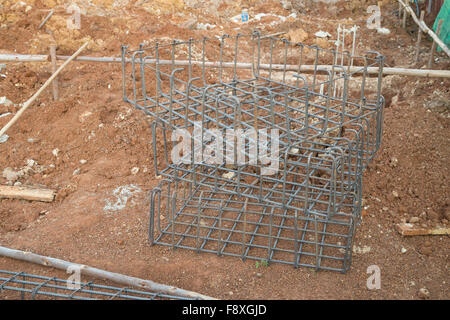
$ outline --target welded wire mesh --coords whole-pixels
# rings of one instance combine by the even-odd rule
[[[345,271],[350,267],[352,237],[354,232],[358,207],[356,196],[348,195],[337,204],[334,204],[335,213],[332,217],[315,213],[327,211],[330,202],[322,195],[327,191],[307,191],[310,198],[303,202],[303,209],[291,209],[265,201],[258,201],[245,196],[238,196],[222,190],[221,186],[215,191],[200,185],[190,193],[180,183],[164,180],[161,186],[152,192],[153,199],[150,216],[151,221],[149,235],[151,243],[156,243],[176,248],[190,249],[199,252],[206,252],[239,257],[245,259],[263,260],[268,263],[277,262],[326,270]]]
[[[0,270],[0,299],[29,300],[67,299],[76,300],[111,300],[115,299],[126,300],[191,300],[193,299],[157,292],[152,292],[142,291],[130,288],[125,288],[96,284],[93,282],[83,282],[77,283],[54,277],[49,277],[21,272],[16,272]]]
[[[250,35],[225,36],[215,39],[176,41],[164,44],[156,43],[133,50],[122,47],[124,100],[155,118],[152,129],[155,172],[165,178],[152,192],[149,227],[149,242],[180,248],[248,258],[345,272],[350,267],[353,235],[361,216],[362,172],[379,148],[381,140],[384,100],[380,93],[384,58],[375,52],[360,56],[293,43],[274,37],[263,37],[256,33]],[[378,67],[376,91],[366,89],[369,68]],[[182,152],[173,152],[179,143],[173,132],[190,140]],[[238,152],[251,161],[237,162]],[[224,139],[230,132],[235,135],[230,139]],[[216,144],[215,152],[207,149]],[[268,153],[276,145],[276,152]],[[239,145],[239,136],[244,136]]]

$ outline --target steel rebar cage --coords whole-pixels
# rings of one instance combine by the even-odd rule
[[[164,178],[151,194],[149,232],[150,243],[192,250],[288,264],[345,272],[350,267],[353,237],[361,217],[362,173],[379,148],[381,142],[384,100],[381,94],[381,86],[384,57],[375,51],[362,56],[291,42],[275,37],[264,37],[256,32],[249,35],[224,36],[214,39],[159,41],[131,50],[122,46],[123,99],[153,117],[152,132],[155,172]],[[178,154],[178,162],[173,161],[174,147],[180,142],[171,135],[183,129],[181,136],[190,138],[187,149]],[[214,143],[226,161],[211,162],[212,157],[206,152]],[[367,87],[369,68],[378,68],[376,89]],[[277,152],[261,158],[260,150],[270,150],[277,142]],[[267,163],[277,163],[273,171],[267,171]],[[238,163],[238,153],[250,162]],[[225,139],[230,132],[239,133],[231,140]],[[241,143],[237,143],[239,134],[243,136]]]

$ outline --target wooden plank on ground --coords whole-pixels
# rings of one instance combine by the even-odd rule
[[[407,223],[400,223],[402,224],[397,224],[396,227],[399,233],[403,236],[411,236],[432,235],[449,235],[450,233],[450,228],[437,228],[433,229],[419,228],[415,227],[413,224]]]
[[[19,199],[27,200],[36,201],[50,202],[54,200],[55,195],[55,191],[50,189],[37,188],[24,186],[5,186],[1,185],[0,188],[0,198]]]

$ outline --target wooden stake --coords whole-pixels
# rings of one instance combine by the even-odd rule
[[[124,285],[136,287],[155,292],[161,292],[171,295],[207,300],[215,300],[217,299],[194,292],[181,289],[175,287],[157,283],[149,280],[145,280],[99,269],[50,257],[38,255],[30,252],[26,252],[19,250],[12,249],[0,246],[0,256],[2,256],[51,267],[67,271],[69,267],[79,269],[80,273],[85,275],[108,280]]]
[[[430,56],[428,62],[428,68],[431,68],[433,64],[434,60],[434,53],[436,49],[436,41],[433,41],[432,47],[431,49]],[[436,33],[439,36],[440,31],[443,21],[444,20],[440,19],[437,26]]]
[[[407,223],[403,223],[401,224],[397,224],[396,227],[398,232],[403,236],[413,236],[434,235],[449,235],[450,233],[450,228],[424,229],[426,228],[415,228],[413,224]]]
[[[0,131],[0,138],[18,119],[23,113],[34,101],[42,92],[56,77],[64,68],[64,67],[72,61],[76,56],[80,54],[83,49],[87,46],[89,42],[87,42],[77,50],[65,63],[60,66],[58,70],[54,73],[52,75],[36,93],[28,100],[23,104],[23,106],[15,115]]]
[[[430,14],[431,13],[432,1],[433,0],[428,0],[426,11],[427,11],[427,14]]]
[[[56,45],[51,45],[50,48],[50,53],[52,68],[52,74],[56,72],[57,68],[56,53]],[[58,77],[55,77],[54,82],[53,80],[52,87],[53,97],[54,101],[58,101],[58,92],[59,90]]]
[[[407,11],[405,10],[403,10],[403,14],[402,27],[405,28],[406,28],[406,19]]]
[[[55,195],[55,191],[50,189],[45,189],[28,187],[24,186],[0,186],[0,198],[20,199],[34,201],[53,202]]]
[[[282,31],[282,32],[278,32],[273,34],[264,35],[259,38],[262,39],[263,39],[271,37],[278,37],[276,36],[282,35],[288,32]]]
[[[418,27],[418,37],[416,47],[416,52],[415,63],[418,63],[420,52],[420,47],[422,35],[422,31],[420,27]],[[422,11],[420,15],[420,21],[423,22],[425,11]]]

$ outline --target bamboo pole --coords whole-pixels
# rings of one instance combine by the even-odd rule
[[[87,46],[89,42],[87,42],[79,48],[66,62],[60,66],[56,72],[52,74],[52,75],[36,93],[29,99],[24,103],[22,107],[15,115],[0,131],[0,138],[18,119],[23,113],[35,100],[43,91],[56,77],[65,67],[68,64],[78,55],[80,54],[83,49]]]
[[[55,73],[57,69],[56,52],[56,45],[51,45],[50,48],[50,53],[52,69],[52,73]],[[59,96],[59,92],[58,77],[55,77],[54,81],[52,83],[52,90],[54,101],[58,101]]]
[[[383,75],[401,75],[408,76],[431,77],[439,77],[450,78],[450,70],[436,70],[416,69],[394,68],[383,67]],[[260,68],[266,70],[271,69],[274,71],[292,71],[297,72],[299,69],[299,65],[286,65],[286,67],[282,64],[260,64]],[[81,61],[112,63],[121,62],[121,58],[117,57],[92,57],[80,56],[74,60]],[[177,60],[160,60],[157,62],[161,65],[172,65],[172,63],[176,66],[188,66],[189,64],[202,66],[203,62],[201,61]],[[205,61],[205,67],[212,68],[222,67],[225,68],[234,68],[234,62],[217,62]],[[300,72],[314,72],[315,68],[313,65],[301,65]],[[237,63],[235,68],[242,69],[252,69],[252,63]],[[360,66],[354,66],[349,69],[351,73],[364,73],[364,67]],[[378,67],[367,67],[367,74],[378,74]],[[333,69],[333,65],[318,65],[316,69],[331,70]],[[156,59],[146,59],[143,61],[147,64],[156,64]],[[68,59],[68,56],[62,56],[58,55],[56,59],[63,60]],[[131,59],[126,59],[126,62],[131,62]]]
[[[69,267],[79,269],[81,274],[98,278],[109,280],[123,285],[136,287],[148,290],[154,292],[159,292],[177,296],[207,300],[216,300],[214,298],[190,291],[167,285],[161,284],[148,280],[141,279],[92,267],[63,260],[46,256],[36,254],[19,250],[12,249],[0,246],[0,256],[2,256],[51,267],[67,271]]]
[[[423,21],[421,23],[417,17],[414,12],[409,5],[406,5],[402,0],[398,0],[401,5],[407,10],[408,10],[413,19],[419,27],[420,28],[421,28],[424,33],[429,35],[433,40],[437,42],[437,43],[448,56],[450,56],[450,51],[448,47],[443,42],[433,31],[433,30],[428,27]]]
[[[416,47],[416,53],[415,62],[416,64],[419,60],[420,51],[420,47],[422,36],[422,31],[420,27],[418,29],[418,37]],[[422,11],[420,15],[420,21],[423,22],[425,11]]]
[[[431,68],[433,64],[434,60],[434,53],[436,49],[436,41],[433,41],[433,42],[429,58],[428,63],[428,68]],[[438,23],[437,27],[436,32],[438,36],[440,32],[440,30],[443,22],[444,21],[440,19],[438,22]]]
[[[400,75],[407,76],[430,77],[437,77],[450,78],[450,71],[446,70],[409,69],[405,68],[393,68],[383,67],[383,75]],[[74,59],[76,61],[109,63],[121,63],[121,57],[99,57],[79,56]],[[205,61],[205,67],[213,67],[234,68],[234,62],[222,62],[224,63]],[[271,68],[275,71],[284,71],[284,64],[261,64],[259,68],[267,70]],[[188,66],[189,64],[202,66],[203,62],[201,61],[175,60],[173,65],[180,66]],[[240,69],[252,69],[252,63],[237,63],[236,67]],[[314,66],[312,65],[302,65],[300,72],[314,72]],[[350,68],[350,72],[363,73],[364,70],[362,66],[354,66]],[[298,71],[298,65],[286,65],[286,71]],[[369,67],[366,73],[373,74],[378,74],[378,67]],[[332,70],[332,65],[318,65],[316,69],[321,69]],[[159,60],[159,65],[172,65],[172,60]],[[57,55],[56,60],[68,60],[70,56]],[[152,64],[156,63],[156,59],[146,59],[144,63]],[[44,56],[45,58],[41,60],[33,60],[34,61],[47,61],[49,56]],[[131,62],[131,59],[126,58],[126,62]],[[33,59],[35,56],[27,56]],[[8,61],[12,61],[10,58]]]
[[[48,55],[32,55],[12,54],[0,54],[0,62],[43,62],[48,61]]]
[[[38,27],[38,30],[41,29],[50,18],[53,15],[54,11],[53,9],[52,9],[40,24]]]
[[[407,12],[406,10],[403,10],[403,14],[402,25],[403,28],[406,28],[406,24]]]
[[[74,59],[76,61],[94,62],[113,63],[121,63],[122,61],[121,57],[95,57],[83,56],[79,56]],[[56,58],[58,60],[66,60],[70,57],[69,56],[61,55],[57,55]],[[132,61],[129,59],[127,59],[127,63],[128,62]]]

